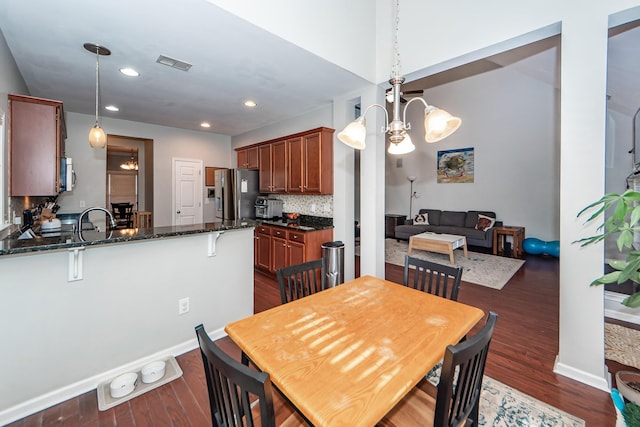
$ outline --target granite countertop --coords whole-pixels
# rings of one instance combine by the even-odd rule
[[[63,231],[59,233],[52,233],[48,236],[39,235],[31,239],[18,240],[17,232],[0,241],[0,256],[26,254],[38,252],[118,243],[175,237],[188,235],[248,228],[252,228],[260,224],[253,220],[243,220],[241,221],[227,221],[190,225],[132,229],[125,229],[113,230],[113,232],[83,231],[83,236],[86,241],[80,241],[77,235],[70,231]]]
[[[260,224],[274,226],[285,227],[289,229],[294,229],[302,231],[310,231],[330,229],[334,228],[333,223],[333,218],[329,218],[304,215],[300,215],[297,222],[288,222],[280,218],[268,220],[265,219],[256,221]]]

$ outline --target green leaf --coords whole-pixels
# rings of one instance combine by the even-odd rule
[[[619,278],[621,274],[621,272],[620,271],[616,271],[604,275],[601,277],[595,280],[591,283],[591,286],[595,286],[603,284],[615,283],[619,283]]]
[[[616,270],[620,271],[624,269],[628,264],[628,262],[619,260],[609,260],[608,263],[609,266]]]
[[[622,301],[622,304],[628,307],[634,308],[636,307],[640,307],[640,292],[637,292],[632,295],[626,298]]]

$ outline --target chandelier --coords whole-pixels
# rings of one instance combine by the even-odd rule
[[[138,164],[134,157],[134,151],[132,150],[131,158],[127,161],[121,164],[119,168],[126,170],[138,170]]]
[[[90,52],[96,54],[96,75],[95,98],[95,123],[89,132],[89,143],[92,148],[104,148],[106,145],[106,136],[104,131],[99,124],[99,117],[98,113],[99,107],[99,59],[100,55],[108,56],[112,53],[108,48],[91,43],[84,43],[84,48]]]
[[[415,147],[407,131],[411,129],[411,124],[406,122],[406,110],[413,101],[421,101],[425,106],[424,115],[425,141],[431,143],[442,140],[457,130],[461,123],[461,119],[453,116],[444,110],[428,104],[422,97],[416,97],[408,101],[404,108],[403,115],[403,120],[400,120],[401,87],[405,79],[400,73],[400,57],[398,45],[399,15],[399,0],[396,0],[396,14],[394,38],[394,54],[395,58],[389,83],[392,87],[391,94],[393,102],[393,115],[390,124],[386,108],[379,104],[373,104],[366,108],[363,114],[354,121],[348,124],[337,136],[340,141],[353,148],[361,150],[365,148],[366,130],[365,116],[372,107],[379,107],[385,112],[385,124],[382,129],[383,133],[388,133],[390,142],[388,153],[393,154],[404,154],[413,151]]]

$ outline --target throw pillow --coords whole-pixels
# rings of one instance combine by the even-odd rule
[[[414,220],[414,224],[421,224],[428,225],[428,215],[425,213],[421,214],[419,214],[415,216]]]
[[[480,214],[478,214],[478,220],[475,226],[476,229],[480,230],[485,231],[492,227],[495,223],[495,218],[490,217]]]

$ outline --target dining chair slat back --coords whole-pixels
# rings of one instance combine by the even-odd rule
[[[324,290],[326,287],[326,269],[324,259],[320,259],[310,261],[281,268],[276,271],[277,278],[280,290],[282,304],[290,302]]]
[[[439,382],[436,391],[429,382],[426,387],[414,387],[385,417],[378,426],[391,427],[422,425],[431,425],[437,427],[464,426],[469,427],[478,425],[479,415],[479,402],[487,356],[497,317],[496,313],[490,311],[486,323],[476,335],[454,346],[449,345],[446,349]]]
[[[406,255],[404,269],[404,285],[435,295],[455,301],[457,301],[462,274],[462,267],[458,267],[440,264]],[[409,277],[410,269],[414,271],[412,281]]]
[[[203,360],[212,417],[212,426],[254,426],[275,427],[275,420],[273,400],[273,389],[269,375],[263,372],[259,372],[241,364],[222,351],[210,338],[201,324],[195,328]],[[251,396],[258,399],[259,413],[255,408],[252,412],[252,402]]]

